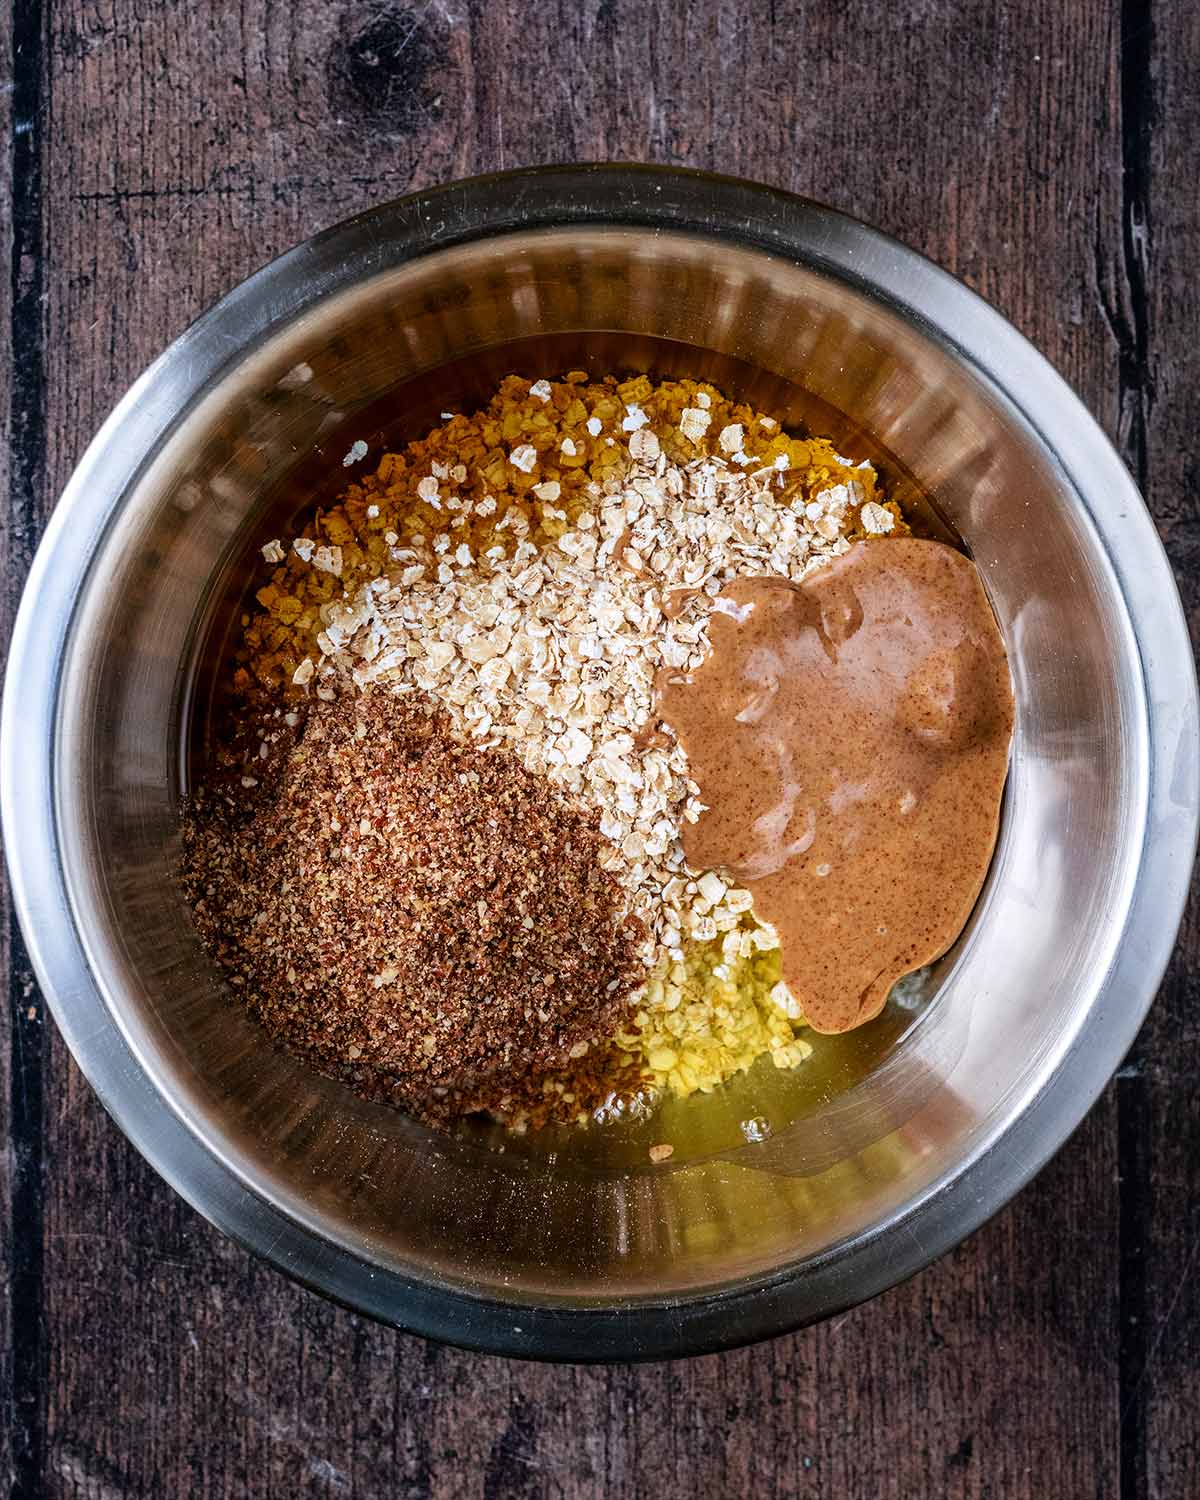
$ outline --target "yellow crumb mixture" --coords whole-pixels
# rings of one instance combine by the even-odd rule
[[[634,1019],[635,1030],[616,1037],[617,1048],[640,1056],[654,1088],[667,1088],[681,1096],[710,1091],[768,1054],[778,1068],[792,1068],[811,1054],[811,1045],[796,1034],[804,1023],[783,982],[779,947],[761,949],[755,941],[764,931],[752,918],[745,918],[740,929],[753,951],[747,956],[726,958],[721,940],[690,944],[681,961],[663,963],[652,975]]]
[[[517,511],[529,524],[528,540],[544,546],[563,534],[598,498],[591,486],[618,485],[629,460],[627,422],[633,409],[643,412],[668,459],[682,464],[721,451],[720,435],[736,423],[744,429],[744,450],[756,468],[787,460],[779,502],[789,505],[800,491],[808,497],[853,478],[863,490],[863,504],[879,503],[901,523],[899,508],[877,495],[874,470],[844,464],[827,439],[790,437],[773,418],[724,397],[715,387],[687,380],[652,383],[648,377],[591,381],[579,371],[558,382],[535,382],[508,376],[486,408],[472,415],[455,415],[400,454],[383,454],[374,473],[351,485],[338,503],[317,513],[306,534],[318,545],[337,550],[338,573],[311,568],[292,550],[256,596],[262,612],[248,618],[234,686],[285,686],[302,660],[316,649],[320,608],[394,568],[392,549],[442,533],[480,553],[498,545],[511,556],[518,533],[504,518]],[[679,431],[683,411],[706,408],[711,419],[704,435],[693,441]],[[533,451],[528,474],[509,461],[512,450],[527,444]],[[427,500],[419,492],[431,475],[439,480],[440,495]],[[530,392],[539,388],[549,390],[545,400]]]

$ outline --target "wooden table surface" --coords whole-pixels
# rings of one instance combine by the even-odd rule
[[[10,0],[0,21],[0,235],[0,321],[10,338],[0,373],[4,643],[39,528],[96,426],[136,373],[201,310],[262,262],[327,223],[406,190],[480,170],[570,159],[655,160],[748,175],[806,193],[867,218],[933,257],[991,300],[1051,358],[1118,443],[1153,509],[1194,625],[1200,620],[1200,193],[1200,8],[1191,0],[714,0],[704,5],[658,0],[377,0]],[[78,1497],[680,1497],[1189,1497],[1200,1494],[1198,1225],[1200,928],[1193,900],[1175,960],[1137,1046],[1074,1139],[1026,1192],[974,1238],[908,1284],[824,1326],[739,1353],[641,1368],[545,1368],[453,1351],[375,1326],[297,1288],[218,1235],[147,1169],[95,1101],[49,1021],[12,918],[4,916],[10,1031],[0,1062],[6,1141],[0,1171],[6,1218],[0,1378],[9,1397],[0,1466],[14,1496]]]

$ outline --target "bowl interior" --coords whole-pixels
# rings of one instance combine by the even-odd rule
[[[138,474],[80,592],[63,666],[55,777],[60,838],[75,919],[107,1004],[150,1078],[188,1124],[259,1196],[360,1259],[487,1297],[591,1305],[675,1299],[769,1275],[882,1227],[978,1154],[1069,1048],[1108,970],[1137,867],[1146,807],[1146,728],[1140,669],[1120,591],[1079,498],[1033,428],[951,345],[878,297],[827,270],[700,234],[577,226],[487,237],[380,270],[367,258],[353,283],[285,312],[189,404]],[[435,423],[441,410],[478,404],[510,369],[537,376],[576,367],[707,377],[791,422],[832,436],[851,458],[871,457],[928,530],[957,532],[978,562],[1009,645],[1019,715],[1000,846],[970,930],[906,1007],[894,1005],[875,1027],[825,1043],[795,1076],[760,1067],[720,1095],[670,1107],[663,1118],[607,1131],[561,1132],[519,1142],[439,1138],[396,1113],[360,1102],[269,1047],[204,958],[173,880],[177,810],[212,678],[213,649],[246,581],[237,563],[315,490],[334,494],[346,477],[341,455],[360,437],[377,453]],[[666,1137],[681,1144],[667,1167],[650,1167],[645,1145]]]

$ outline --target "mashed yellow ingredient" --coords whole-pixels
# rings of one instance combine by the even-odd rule
[[[805,1025],[783,983],[779,947],[763,949],[756,944],[763,929],[747,917],[739,928],[753,946],[750,956],[727,959],[720,941],[693,943],[684,951],[684,961],[661,964],[651,978],[635,1016],[633,1029],[616,1037],[616,1047],[640,1057],[654,1088],[667,1088],[681,1096],[711,1091],[768,1053],[777,1068],[792,1068],[811,1054],[812,1046],[797,1033]]]

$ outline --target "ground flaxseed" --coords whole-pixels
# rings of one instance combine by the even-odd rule
[[[480,1108],[509,1116],[575,1115],[614,1087],[596,1060],[627,1012],[630,992],[645,976],[636,956],[641,924],[626,916],[618,882],[601,868],[597,823],[505,751],[481,751],[457,739],[444,712],[424,702],[349,688],[330,701],[317,700],[273,787],[201,791],[184,819],[184,879],[203,938],[262,1024],[282,1045],[364,1094],[403,1105],[427,1120],[443,1121]],[[622,1059],[627,1086],[636,1089],[640,1076]],[[540,1079],[557,1070],[558,1088],[544,1092]]]

